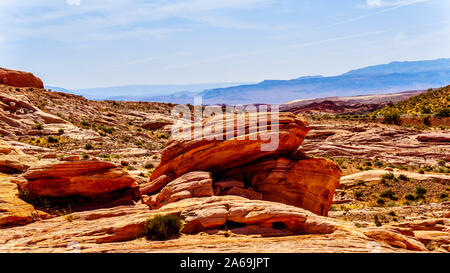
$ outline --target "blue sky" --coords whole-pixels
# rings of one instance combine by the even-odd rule
[[[137,84],[176,84],[230,82],[255,82],[267,79],[289,79],[309,75],[336,75],[355,68],[394,61],[430,59],[450,57],[450,0],[291,0],[81,0],[0,0],[0,66],[33,72],[42,78],[46,84],[68,88],[80,88]]]

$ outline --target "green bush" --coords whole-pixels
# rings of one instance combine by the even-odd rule
[[[144,167],[146,169],[153,169],[155,167],[153,163],[151,162],[147,162]]]
[[[437,112],[436,116],[439,117],[450,117],[450,108],[448,107],[446,108],[441,109]]]
[[[409,195],[408,193],[405,197],[405,199],[410,201],[414,201],[416,198],[414,194],[409,193]]]
[[[400,125],[400,113],[395,109],[391,109],[387,111],[386,112],[384,115],[383,122],[386,124],[396,125]]]
[[[390,180],[395,178],[394,174],[391,172],[388,173],[383,175],[382,174],[382,178]]]
[[[92,144],[91,143],[87,143],[86,145],[85,143],[85,149],[88,150],[92,150],[94,148]]]
[[[382,192],[381,191],[380,196],[384,198],[388,198],[392,200],[398,200],[398,199],[393,191],[389,190],[387,190]]]
[[[409,177],[403,174],[400,174],[398,178],[399,179],[405,181],[409,181],[410,180]]]
[[[416,187],[416,194],[418,195],[422,195],[422,196],[426,194],[427,193],[427,189],[420,185]]]
[[[181,232],[182,226],[183,228],[183,223],[182,219],[178,216],[174,215],[157,215],[152,218],[146,221],[145,226],[145,235],[147,239],[152,240],[165,240],[179,236]]]
[[[363,192],[361,191],[356,191],[355,194],[356,199],[357,198],[361,198],[363,196]]]
[[[51,136],[49,136],[47,140],[49,144],[50,143],[59,143],[59,139],[55,137]]]

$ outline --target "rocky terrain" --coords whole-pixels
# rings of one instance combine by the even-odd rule
[[[0,252],[450,252],[450,195],[449,157],[450,133],[445,129],[417,129],[356,121],[318,120],[288,112],[280,113],[278,120],[270,120],[269,126],[247,125],[232,132],[232,138],[215,132],[215,139],[174,137],[169,134],[174,119],[170,116],[171,104],[141,102],[90,101],[78,96],[48,91],[37,86],[12,86],[8,76],[4,78],[0,92]],[[184,223],[181,236],[164,242],[145,239],[145,222],[154,215],[170,215],[180,216]],[[279,146],[274,150],[263,151],[260,145],[267,145],[273,126],[279,127]],[[198,126],[211,132],[213,117]],[[267,113],[250,113],[244,117],[262,119]],[[225,127],[236,122],[237,117],[222,122]],[[26,82],[38,81],[30,73]]]

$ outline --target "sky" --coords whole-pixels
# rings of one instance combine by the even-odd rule
[[[450,0],[227,0],[0,0],[0,67],[29,71],[42,78],[45,84],[71,89],[140,84],[180,84],[238,82],[257,82],[267,79],[290,79],[311,75],[337,75],[352,69],[395,61],[436,59],[450,57]]]

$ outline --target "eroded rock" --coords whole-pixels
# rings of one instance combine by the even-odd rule
[[[25,87],[44,88],[44,86],[42,80],[32,74],[33,73],[11,70],[3,68],[0,68],[0,84],[17,87]]]
[[[177,139],[173,139],[168,142],[163,152],[160,165],[155,170],[152,175],[152,181],[163,175],[169,173],[173,173],[178,177],[191,171],[209,171],[213,170],[217,172],[249,163],[259,158],[269,155],[295,151],[303,141],[309,129],[308,125],[291,114],[285,113],[280,113],[278,121],[268,122],[272,126],[279,125],[279,144],[276,149],[266,151],[262,150],[261,145],[270,143],[270,136],[277,133],[270,131],[270,126],[262,127],[246,122],[244,127],[237,129],[236,127],[232,133],[219,132],[215,133],[212,124],[216,124],[214,118],[209,122],[205,122],[202,126],[205,132],[213,132],[210,137],[221,137],[222,140],[214,139],[208,140],[204,138],[190,138],[191,132],[187,131],[180,133]],[[246,116],[247,121],[251,118],[260,118],[267,117],[268,113],[252,113]],[[235,119],[243,116],[238,116],[234,119],[229,119],[223,123],[222,128],[228,128],[235,123]],[[268,140],[261,139],[261,135],[267,136]],[[230,135],[235,136],[230,139]]]
[[[186,199],[196,197],[205,197],[214,195],[212,185],[212,181],[211,174],[207,172],[192,172],[184,175],[167,184],[158,194],[154,195],[149,199],[147,204],[153,209],[157,209],[167,204],[171,203],[176,202],[182,199]]]

